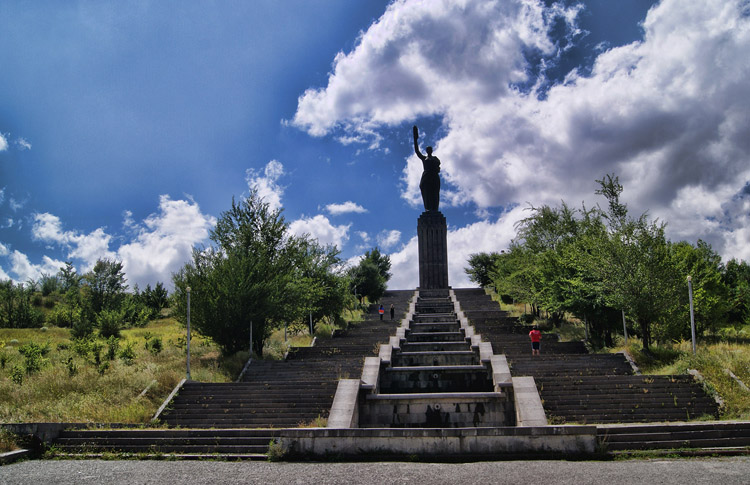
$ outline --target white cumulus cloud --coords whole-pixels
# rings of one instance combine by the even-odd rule
[[[377,235],[376,239],[379,247],[386,251],[392,248],[397,245],[400,241],[401,237],[401,232],[397,230],[383,230]]]
[[[635,216],[646,211],[668,223],[668,233],[673,239],[706,240],[725,256],[745,254],[747,220],[729,212],[750,179],[750,82],[750,17],[744,0],[662,1],[651,8],[642,24],[642,39],[598,53],[589,75],[570,72],[563,83],[550,87],[543,71],[531,92],[514,86],[531,83],[525,51],[553,60],[560,50],[549,35],[557,20],[562,20],[569,40],[579,31],[575,24],[582,7],[547,7],[535,0],[446,0],[427,2],[393,1],[383,16],[364,32],[352,52],[337,54],[326,87],[308,89],[299,99],[293,124],[316,137],[333,133],[358,138],[385,127],[410,123],[420,117],[437,116],[443,123],[438,135],[426,134],[442,164],[444,205],[472,204],[479,209],[524,204],[558,204],[562,198],[574,206],[587,199],[589,206],[597,201],[595,179],[615,172],[624,186],[623,198]],[[415,206],[420,202],[418,184],[422,169],[420,159],[411,155],[403,171],[403,197]]]
[[[257,171],[249,168],[246,172],[246,179],[248,186],[251,190],[256,190],[259,196],[265,200],[269,205],[272,210],[280,209],[282,205],[281,199],[284,192],[284,187],[279,185],[278,181],[285,173],[283,164],[276,160],[271,160],[262,171]]]
[[[307,234],[316,239],[323,245],[333,244],[341,249],[343,245],[349,238],[349,230],[352,224],[342,225],[333,225],[328,218],[323,215],[315,215],[317,216],[307,218],[303,217],[290,223],[289,229],[292,234],[299,235]]]
[[[337,203],[327,205],[325,208],[329,213],[334,216],[343,214],[348,213],[366,213],[367,211],[365,208],[351,201],[347,201],[340,204],[335,204]]]
[[[150,215],[140,224],[135,223],[129,210],[124,213],[128,228],[136,232],[134,238],[115,249],[109,249],[114,238],[101,227],[87,234],[72,230],[65,230],[59,217],[49,213],[35,214],[31,235],[37,240],[59,246],[66,250],[66,257],[83,262],[79,270],[84,272],[90,270],[98,259],[117,260],[123,262],[123,269],[130,284],[154,284],[158,281],[170,286],[172,273],[190,260],[193,246],[206,242],[209,232],[216,222],[214,217],[202,213],[197,203],[191,200],[172,200],[168,195],[161,195],[158,211]],[[17,269],[27,273],[31,271],[24,269],[24,261],[20,254],[16,256],[17,263],[12,270],[18,275]]]
[[[37,281],[43,274],[51,275],[55,274],[66,264],[61,261],[55,260],[47,256],[43,256],[41,264],[32,264],[26,255],[16,250],[10,255],[11,265],[11,270],[16,276],[15,280],[18,282],[25,282],[29,280]]]
[[[6,138],[3,133],[0,133],[0,152],[4,151],[8,149],[8,143]]]
[[[177,271],[186,262],[190,261],[193,246],[205,242],[211,229],[216,223],[216,218],[202,213],[197,203],[187,200],[173,200],[164,194],[160,197],[159,210],[145,219],[134,240],[119,247],[116,257],[123,262],[123,268],[130,282],[137,283],[142,287],[160,281],[171,287],[171,274]]]

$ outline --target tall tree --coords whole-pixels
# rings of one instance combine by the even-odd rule
[[[599,277],[615,308],[623,308],[628,315],[635,320],[638,326],[644,349],[648,351],[652,338],[652,326],[665,316],[673,302],[677,299],[678,279],[670,254],[670,248],[664,233],[665,224],[650,220],[645,212],[637,219],[628,216],[626,206],[619,201],[622,188],[616,176],[608,175],[598,182],[601,188],[596,192],[607,197],[609,209],[605,216],[609,223],[609,237],[604,243],[593,248],[590,270]]]
[[[366,297],[371,302],[378,301],[386,291],[387,283],[391,275],[389,272],[391,265],[389,256],[381,254],[379,249],[376,247],[371,250],[366,252],[358,264],[349,270],[349,275],[355,290],[361,301]]]
[[[247,348],[252,324],[253,349],[258,355],[262,355],[263,344],[274,328],[284,322],[299,322],[307,314],[336,310],[331,293],[342,288],[333,275],[338,264],[338,253],[334,248],[324,249],[306,236],[300,237],[291,235],[280,210],[273,210],[254,190],[249,197],[238,202],[233,199],[231,208],[222,214],[210,237],[215,246],[193,250],[193,260],[173,276],[175,287],[173,309],[177,317],[184,321],[186,317],[186,291],[189,286],[192,290],[191,309],[191,323],[201,334],[211,337],[227,355]]]
[[[90,273],[85,274],[85,278],[90,288],[90,302],[93,310],[97,315],[103,310],[119,310],[122,302],[125,297],[125,292],[128,287],[123,269],[122,262],[105,259],[99,259]]]
[[[464,269],[470,280],[478,284],[482,287],[489,287],[492,283],[492,279],[490,274],[493,269],[497,259],[500,257],[500,253],[494,252],[487,253],[485,252],[471,254],[467,262],[468,263],[468,267]]]

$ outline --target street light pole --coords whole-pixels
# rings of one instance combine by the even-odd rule
[[[627,331],[626,320],[625,316],[624,309],[622,309],[622,319],[623,323],[624,337],[625,345],[629,344],[628,343],[628,336]]]
[[[186,347],[187,351],[186,368],[186,376],[187,380],[191,380],[190,361],[190,343],[191,339],[190,320],[190,302],[191,288],[187,286],[187,334]]]
[[[690,312],[691,327],[692,341],[692,346],[693,354],[696,354],[696,330],[694,316],[693,291],[692,293],[692,277],[688,276],[687,278],[689,294]]]

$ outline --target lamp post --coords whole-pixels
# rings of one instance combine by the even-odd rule
[[[189,380],[191,379],[190,363],[190,343],[191,339],[190,320],[190,302],[191,288],[187,286],[187,334],[186,347],[187,351],[186,368],[186,379]]]
[[[625,316],[624,309],[622,309],[622,316],[624,335],[624,341],[626,346],[628,343],[628,337],[626,324],[626,320]]]
[[[692,346],[693,354],[696,354],[696,330],[694,316],[693,291],[692,293],[692,277],[688,276],[687,278],[689,294],[690,312],[691,327],[692,341]]]

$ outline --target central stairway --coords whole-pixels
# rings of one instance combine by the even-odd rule
[[[359,412],[359,427],[413,428],[498,426],[511,424],[513,419],[512,406],[508,406],[508,394],[495,390],[490,362],[482,362],[478,348],[472,345],[471,339],[457,317],[455,303],[447,290],[421,290],[414,308],[415,312],[405,328],[403,339],[398,339],[398,347],[394,348],[389,362],[382,362],[375,392],[367,394]]]

